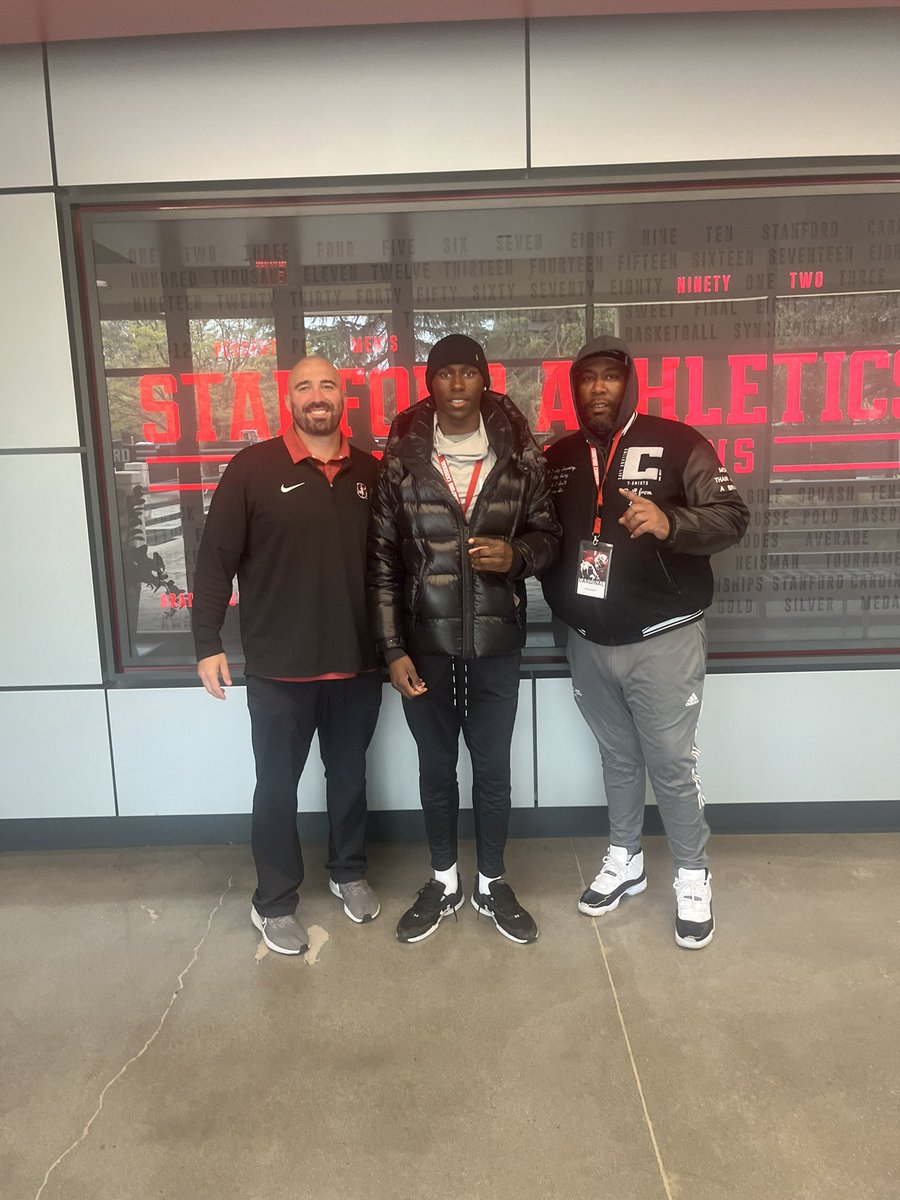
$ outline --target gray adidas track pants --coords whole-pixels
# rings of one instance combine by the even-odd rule
[[[631,854],[640,848],[647,773],[650,778],[676,868],[698,869],[709,865],[705,847],[710,833],[703,811],[705,803],[697,771],[696,729],[702,704],[706,662],[706,627],[702,620],[643,642],[621,646],[599,646],[569,629],[568,654],[576,703],[599,744],[609,813],[611,844],[625,847]]]

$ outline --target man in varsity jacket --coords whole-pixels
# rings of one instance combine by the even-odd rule
[[[692,428],[678,422],[637,413],[638,385],[630,352],[620,339],[602,336],[588,343],[572,362],[571,383],[581,430],[555,443],[548,451],[552,493],[564,534],[559,562],[541,578],[545,596],[554,614],[568,626],[568,653],[576,702],[599,744],[610,820],[610,845],[599,873],[580,898],[578,910],[594,917],[614,911],[623,896],[641,893],[647,886],[641,849],[646,773],[651,781],[674,860],[676,904],[675,939],[680,946],[694,950],[708,944],[714,933],[704,800],[697,771],[696,727],[701,709],[706,659],[704,612],[714,595],[709,556],[740,541],[749,521],[749,512],[708,441]]]
[[[368,621],[365,588],[366,535],[378,464],[372,456],[350,446],[340,430],[344,404],[340,376],[332,364],[321,357],[302,358],[290,372],[288,403],[293,422],[282,436],[247,447],[231,460],[213,496],[197,560],[192,613],[199,676],[209,694],[223,701],[232,679],[219,635],[237,574],[240,622],[257,782],[253,798],[252,845],[258,879],[250,916],[269,948],[280,954],[299,955],[308,949],[307,934],[296,913],[304,869],[297,827],[297,786],[315,732],[326,771],[330,888],[352,921],[364,924],[378,915],[379,902],[365,878],[366,752],[376,724],[383,685]]]

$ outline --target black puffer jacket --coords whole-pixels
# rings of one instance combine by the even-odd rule
[[[488,439],[497,457],[466,522],[461,509],[432,463],[435,404],[430,396],[395,418],[385,452],[372,512],[368,551],[370,604],[378,647],[389,663],[402,655],[441,654],[472,658],[506,654],[521,647],[525,639],[525,578],[549,567],[556,558],[559,529],[549,499],[544,458],[533,440],[525,418],[507,396],[487,391],[480,406]],[[504,537],[514,547],[514,562],[510,575],[473,571],[467,551],[470,536]]]

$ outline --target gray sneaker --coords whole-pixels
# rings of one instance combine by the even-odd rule
[[[308,932],[300,925],[295,914],[273,917],[262,917],[251,904],[251,922],[259,930],[266,945],[277,953],[288,955],[297,955],[305,953],[308,949]]]
[[[333,879],[329,879],[329,886],[332,894],[342,900],[345,914],[356,923],[366,923],[372,921],[380,913],[380,904],[376,895],[367,881],[363,879],[337,884]]]

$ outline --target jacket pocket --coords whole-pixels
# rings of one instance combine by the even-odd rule
[[[674,595],[679,595],[681,590],[674,578],[660,551],[657,549],[655,552],[665,581],[668,588]]]

